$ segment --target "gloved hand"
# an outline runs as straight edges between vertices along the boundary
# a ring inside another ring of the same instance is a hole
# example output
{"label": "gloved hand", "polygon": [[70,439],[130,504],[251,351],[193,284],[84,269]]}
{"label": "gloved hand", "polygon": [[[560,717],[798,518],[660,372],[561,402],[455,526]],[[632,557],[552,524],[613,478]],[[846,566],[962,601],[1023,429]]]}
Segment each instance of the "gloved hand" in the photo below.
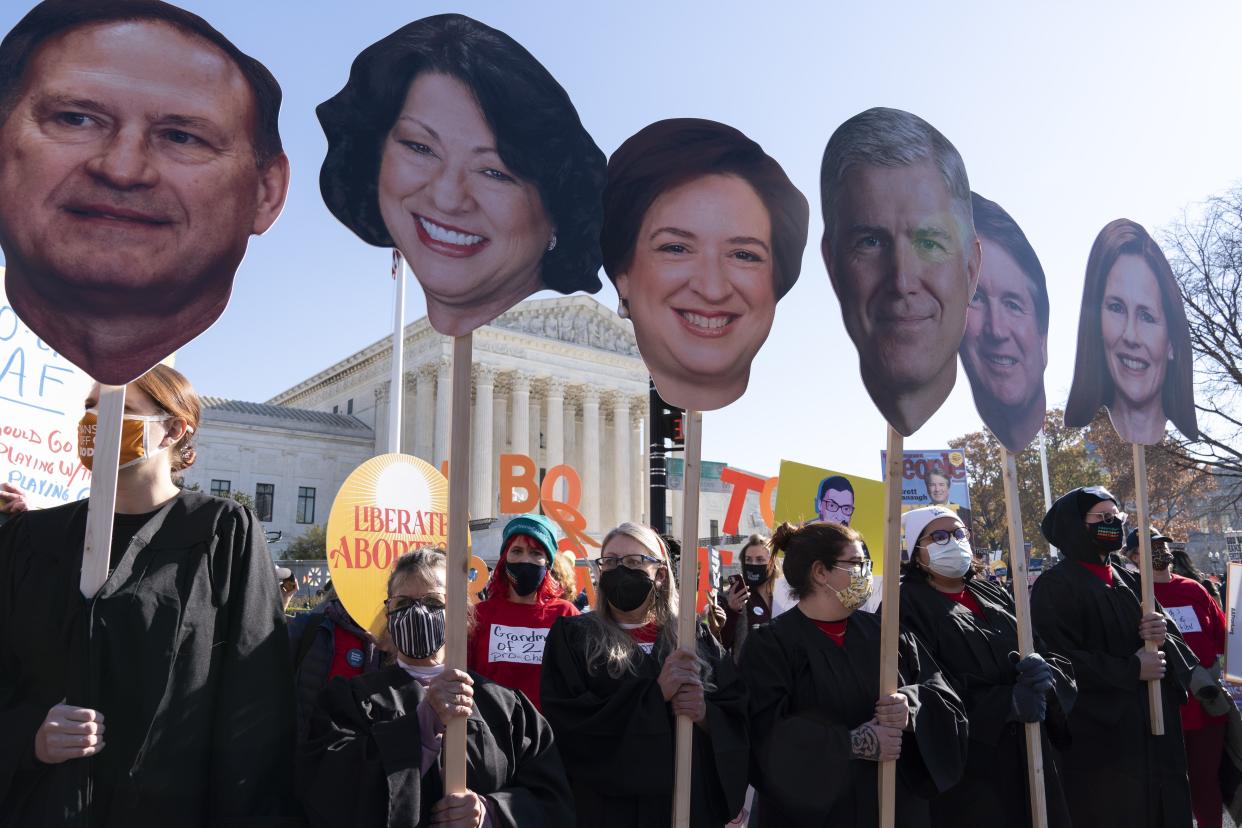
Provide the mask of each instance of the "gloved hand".
{"label": "gloved hand", "polygon": [[[1017,677],[1016,683],[1037,692],[1042,695],[1051,690],[1054,684],[1053,675],[1051,669],[1044,659],[1037,652],[1033,652],[1016,662]],[[1011,658],[1015,658],[1016,654],[1011,654]]]}
{"label": "gloved hand", "polygon": [[1192,694],[1199,702],[1205,713],[1211,716],[1221,716],[1228,712],[1233,701],[1220,683],[1219,676],[1219,661],[1212,669],[1205,668],[1201,665],[1197,665],[1192,669],[1190,684],[1190,690]]}
{"label": "gloved hand", "polygon": [[1044,693],[1020,683],[1013,686],[1010,716],[1010,720],[1031,723],[1043,721],[1046,714],[1046,699]]}

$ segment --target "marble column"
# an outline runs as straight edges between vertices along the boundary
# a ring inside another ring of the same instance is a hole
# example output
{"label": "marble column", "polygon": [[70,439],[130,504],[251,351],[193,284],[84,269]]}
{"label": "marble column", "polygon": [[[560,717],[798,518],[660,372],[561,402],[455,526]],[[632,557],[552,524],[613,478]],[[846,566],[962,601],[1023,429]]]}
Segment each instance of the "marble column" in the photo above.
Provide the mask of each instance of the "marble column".
{"label": "marble column", "polygon": [[389,398],[391,381],[386,380],[374,389],[374,435],[375,455],[399,451],[399,447],[388,446],[388,426],[390,418],[390,409]]}
{"label": "marble column", "polygon": [[630,470],[632,461],[630,443],[630,400],[623,394],[617,393],[612,400],[613,426],[612,510],[614,525],[623,521],[636,521],[637,517],[631,502],[631,487]]}
{"label": "marble column", "polygon": [[471,451],[470,486],[470,515],[473,520],[494,516],[495,509],[492,481],[493,439],[493,394],[495,371],[492,367],[476,363],[473,367],[473,374],[475,397],[472,419],[473,423]]}
{"label": "marble column", "polygon": [[492,493],[494,515],[499,513],[500,454],[508,452],[509,434],[508,402],[509,384],[506,377],[501,375],[496,378],[493,388],[493,438],[491,458],[491,479],[494,485]]}
{"label": "marble column", "polygon": [[588,529],[598,532],[605,531],[601,525],[600,494],[600,395],[598,390],[590,386],[585,386],[582,391],[583,435],[582,440],[582,466],[580,470],[583,488],[581,510],[586,520]]}
{"label": "marble column", "polygon": [[412,449],[414,455],[434,465],[438,460],[434,457],[436,430],[435,370],[430,364],[417,367],[415,374],[415,403],[413,420],[414,430],[414,438]]}
{"label": "marble column", "polygon": [[433,464],[439,469],[449,458],[449,444],[451,420],[452,380],[450,359],[442,359],[436,366],[436,394],[434,416]]}
{"label": "marble column", "polygon": [[[545,380],[546,423],[544,431],[545,439],[545,469],[549,470],[555,466],[564,463],[564,424],[565,420],[564,407],[565,381],[555,377]],[[564,494],[564,484],[558,484],[556,494],[561,498]]]}
{"label": "marble column", "polygon": [[630,431],[632,437],[631,448],[632,465],[631,470],[631,507],[637,521],[645,525],[649,524],[648,516],[649,512],[647,478],[647,466],[648,450],[644,428],[646,399],[640,397],[632,399]]}
{"label": "marble column", "polygon": [[510,450],[515,454],[531,455],[529,442],[530,430],[529,420],[530,402],[530,376],[521,372],[517,372],[512,379],[510,402],[511,416],[510,439],[511,443]]}
{"label": "marble column", "polygon": [[404,375],[404,396],[402,408],[401,442],[403,452],[407,454],[415,454],[415,444],[417,437],[419,425],[417,417],[417,384],[415,371],[407,371]]}

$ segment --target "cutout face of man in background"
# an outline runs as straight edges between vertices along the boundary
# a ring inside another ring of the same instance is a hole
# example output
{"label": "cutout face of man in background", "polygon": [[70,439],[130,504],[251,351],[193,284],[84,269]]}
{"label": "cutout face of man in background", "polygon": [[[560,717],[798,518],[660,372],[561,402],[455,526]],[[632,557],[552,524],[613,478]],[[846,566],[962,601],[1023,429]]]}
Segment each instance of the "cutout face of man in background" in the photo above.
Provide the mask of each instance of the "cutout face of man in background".
{"label": "cutout face of man in background", "polygon": [[977,284],[981,254],[970,211],[969,186],[961,159],[950,143],[930,125],[905,111],[876,108],[851,118],[835,131],[826,148],[820,176],[825,229],[821,250],[850,336],[859,351],[862,378],[872,400],[888,422],[905,437],[913,433],[942,405],[956,380],[956,355],[966,323],[967,307]]}
{"label": "cutout face of man in background", "polygon": [[1019,227],[1000,206],[973,193],[975,226],[984,250],[979,282],[971,303],[960,351],[963,366],[971,385],[976,407],[987,426],[1010,452],[1020,452],[1026,448],[1043,426],[1046,401],[1043,377],[1047,362],[1047,335],[1049,323],[1049,306],[1044,273],[1035,253]]}
{"label": "cutout face of man in background", "polygon": [[6,256],[6,291],[20,318],[45,342],[102,383],[120,385],[134,379],[211,325],[224,309],[251,234],[265,233],[282,211],[290,170],[278,142],[260,150],[260,114],[253,82],[234,57],[204,37],[164,19],[96,21],[55,32],[33,48],[17,86],[0,106],[0,243]]}

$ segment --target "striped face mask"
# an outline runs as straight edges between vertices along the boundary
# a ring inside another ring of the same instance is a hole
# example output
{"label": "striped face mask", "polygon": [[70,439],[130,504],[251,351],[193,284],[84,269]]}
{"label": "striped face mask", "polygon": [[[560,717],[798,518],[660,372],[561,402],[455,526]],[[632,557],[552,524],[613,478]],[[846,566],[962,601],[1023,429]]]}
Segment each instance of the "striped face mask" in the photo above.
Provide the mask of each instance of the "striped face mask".
{"label": "striped face mask", "polygon": [[445,608],[436,601],[437,606],[433,609],[418,601],[410,600],[389,613],[387,620],[388,630],[394,644],[403,655],[410,659],[424,659],[436,653],[444,646],[445,636]]}

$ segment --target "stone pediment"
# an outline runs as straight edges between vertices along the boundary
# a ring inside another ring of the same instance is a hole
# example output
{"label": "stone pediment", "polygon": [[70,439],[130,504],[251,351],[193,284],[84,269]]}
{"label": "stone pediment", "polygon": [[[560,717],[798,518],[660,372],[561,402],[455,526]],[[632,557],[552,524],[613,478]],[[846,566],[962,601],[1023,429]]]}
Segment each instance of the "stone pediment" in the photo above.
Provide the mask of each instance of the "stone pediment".
{"label": "stone pediment", "polygon": [[492,321],[489,326],[598,350],[638,358],[639,354],[631,322],[621,319],[612,311],[593,299],[582,295],[562,298],[526,301]]}

